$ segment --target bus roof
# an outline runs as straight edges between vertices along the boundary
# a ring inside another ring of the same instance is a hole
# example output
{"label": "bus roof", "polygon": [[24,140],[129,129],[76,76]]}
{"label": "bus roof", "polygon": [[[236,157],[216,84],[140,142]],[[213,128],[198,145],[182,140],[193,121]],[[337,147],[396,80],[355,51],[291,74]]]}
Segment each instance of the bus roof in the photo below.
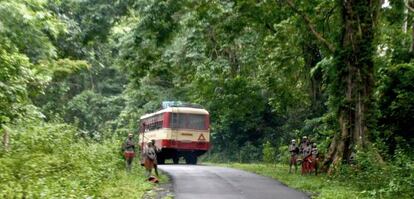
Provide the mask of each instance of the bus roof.
{"label": "bus roof", "polygon": [[145,119],[153,116],[159,114],[166,112],[181,113],[199,114],[201,114],[205,115],[209,114],[207,110],[198,108],[184,107],[169,107],[167,108],[166,108],[156,112],[143,115],[140,119]]}

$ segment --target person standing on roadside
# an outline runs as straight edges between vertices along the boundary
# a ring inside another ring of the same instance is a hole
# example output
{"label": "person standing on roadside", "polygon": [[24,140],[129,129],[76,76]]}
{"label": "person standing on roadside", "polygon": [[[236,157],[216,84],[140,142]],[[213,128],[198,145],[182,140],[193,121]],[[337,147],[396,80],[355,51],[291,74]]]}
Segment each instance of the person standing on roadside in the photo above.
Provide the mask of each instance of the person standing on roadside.
{"label": "person standing on roadside", "polygon": [[300,153],[302,153],[302,155],[305,155],[307,148],[309,144],[309,142],[307,136],[303,136],[300,144]]}
{"label": "person standing on roadside", "polygon": [[312,168],[312,162],[311,149],[311,145],[308,141],[307,144],[304,146],[303,153],[302,170],[302,174],[307,174],[311,172]]}
{"label": "person standing on roadside", "polygon": [[131,133],[129,133],[127,138],[124,142],[122,148],[124,152],[124,154],[126,165],[126,169],[129,173],[131,171],[132,167],[132,163],[135,156],[135,144],[133,141],[133,134]]}
{"label": "person standing on roadside", "polygon": [[[158,169],[157,164],[158,166],[157,156],[154,161],[154,170],[157,177],[159,176],[158,173]],[[155,146],[155,140],[151,140],[151,146],[154,150],[156,154],[157,153],[161,150]]]}
{"label": "person standing on roadside", "polygon": [[292,166],[296,167],[295,168],[295,174],[297,171],[297,157],[299,153],[299,148],[296,144],[296,140],[292,139],[294,140],[291,140],[291,144],[289,146],[290,157],[289,168],[289,173],[291,173]]}
{"label": "person standing on roadside", "polygon": [[318,173],[318,168],[319,164],[318,166],[319,161],[318,154],[319,154],[318,150],[317,145],[318,144],[314,143],[313,142],[311,150],[312,162],[312,166],[315,172],[315,175],[319,174]]}
{"label": "person standing on roadside", "polygon": [[149,178],[151,177],[152,169],[155,169],[155,172],[158,177],[158,172],[156,168],[156,159],[157,159],[155,147],[153,146],[153,142],[151,141],[147,143],[147,147],[144,150],[143,154],[144,166],[146,170],[147,174],[148,179]]}

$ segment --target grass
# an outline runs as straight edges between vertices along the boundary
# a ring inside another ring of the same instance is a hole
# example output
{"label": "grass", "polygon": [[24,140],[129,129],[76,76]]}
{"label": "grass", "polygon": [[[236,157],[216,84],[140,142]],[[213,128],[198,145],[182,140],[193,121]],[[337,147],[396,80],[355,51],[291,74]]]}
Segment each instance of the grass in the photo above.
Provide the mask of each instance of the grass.
{"label": "grass", "polygon": [[235,168],[259,174],[259,175],[268,176],[278,180],[289,187],[297,189],[305,192],[309,194],[312,198],[325,199],[338,199],[361,198],[369,198],[363,195],[359,188],[355,186],[350,182],[341,182],[323,174],[316,176],[312,175],[304,176],[300,175],[300,168],[298,168],[298,173],[294,174],[289,174],[288,171],[289,169],[287,165],[277,164],[250,164],[232,163],[227,164],[217,164],[220,166]]}
{"label": "grass", "polygon": [[[144,170],[138,165],[133,165],[135,166],[129,174],[123,170],[119,170],[114,177],[110,180],[104,181],[99,194],[101,198],[142,198],[145,194],[153,189],[154,184],[146,181],[146,176],[145,178]],[[165,177],[161,177],[162,181],[165,181]]]}

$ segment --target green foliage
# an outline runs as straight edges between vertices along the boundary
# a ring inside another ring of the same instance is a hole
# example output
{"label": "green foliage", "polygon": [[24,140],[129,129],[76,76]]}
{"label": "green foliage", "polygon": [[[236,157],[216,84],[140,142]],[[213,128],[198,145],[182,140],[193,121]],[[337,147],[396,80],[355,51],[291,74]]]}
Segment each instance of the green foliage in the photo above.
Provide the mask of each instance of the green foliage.
{"label": "green foliage", "polygon": [[359,151],[356,155],[356,165],[342,165],[339,173],[335,177],[336,179],[344,181],[351,181],[358,187],[363,188],[361,194],[371,198],[411,198],[414,194],[412,188],[414,180],[414,167],[413,163],[407,155],[402,150],[398,150],[392,162],[388,164],[383,163],[379,165],[378,157],[374,151],[370,150],[366,152]]}
{"label": "green foliage", "polygon": [[278,149],[276,159],[277,157],[277,162],[280,163],[284,164],[289,162],[290,158],[290,153],[288,149],[288,145],[283,145],[285,146],[280,146]]}
{"label": "green foliage", "polygon": [[21,116],[22,112],[21,108],[27,102],[28,94],[28,84],[33,81],[34,77],[32,72],[29,68],[30,64],[27,57],[23,55],[18,53],[16,48],[11,46],[10,41],[0,38],[0,42],[2,43],[0,47],[0,64],[1,68],[0,79],[0,124],[8,122],[13,118]]}
{"label": "green foliage", "polygon": [[252,162],[256,162],[261,159],[261,152],[259,147],[257,147],[251,143],[249,142],[248,142],[243,146],[241,148],[239,154],[239,162],[247,163]]}
{"label": "green foliage", "polygon": [[123,198],[132,194],[135,198],[143,194],[145,190],[151,188],[151,185],[144,183],[144,174],[142,169],[134,169],[130,175],[125,175],[123,159],[119,152],[119,148],[121,144],[119,140],[108,139],[100,143],[87,139],[76,139],[77,131],[75,127],[64,124],[44,123],[35,121],[30,123],[26,121],[17,125],[9,126],[10,148],[7,152],[1,149],[0,154],[0,167],[1,171],[0,178],[0,196],[4,198],[71,198],[88,197]]}
{"label": "green foliage", "polygon": [[414,121],[414,115],[412,114],[414,111],[414,88],[413,84],[414,80],[414,65],[410,63],[411,64],[400,64],[381,70],[381,78],[378,89],[377,98],[380,110],[379,123],[381,127],[379,135],[389,146],[389,151],[391,155],[398,146],[403,148],[408,151],[410,151],[414,145],[414,139],[412,136],[414,129],[412,124]]}
{"label": "green foliage", "polygon": [[274,148],[268,140],[267,142],[263,144],[263,151],[262,149],[263,157],[263,162],[268,163],[275,163],[276,157],[275,150]]}
{"label": "green foliage", "polygon": [[[76,96],[67,104],[65,114],[63,117],[67,123],[76,123],[79,128],[86,131],[90,133],[90,136],[98,139],[103,136],[103,132],[98,132],[98,130],[104,130],[105,125],[110,125],[111,121],[115,120],[120,113],[124,105],[124,101],[122,97],[118,96],[114,96],[106,97],[91,91],[84,91]],[[107,126],[110,134],[115,130],[116,126]],[[106,136],[112,137],[112,134]]]}
{"label": "green foliage", "polygon": [[[0,183],[2,194],[8,197],[122,197],[132,193],[129,189],[142,189],[149,186],[119,172],[121,161],[116,153],[119,142],[112,140],[112,135],[123,135],[127,132],[136,131],[140,116],[158,109],[162,100],[182,100],[201,104],[210,111],[213,148],[209,160],[224,162],[287,162],[289,157],[287,146],[291,139],[306,135],[316,142],[321,153],[325,153],[338,129],[337,110],[343,102],[343,65],[338,64],[338,53],[331,53],[309,30],[310,26],[336,47],[341,39],[342,24],[341,13],[337,1],[294,1],[297,11],[287,5],[285,1],[176,1],[90,0],[86,1],[64,0],[0,0],[0,125],[12,125],[12,150],[8,153],[1,151],[0,166],[8,183]],[[411,12],[407,12],[403,1],[391,1],[391,7],[382,8],[374,41],[377,49],[373,50],[367,44],[361,52],[373,54],[377,76],[375,113],[370,118],[370,139],[388,161],[380,166],[372,151],[358,153],[356,166],[343,166],[336,178],[355,182],[361,186],[375,179],[364,191],[350,183],[352,191],[348,192],[333,178],[312,179],[302,184],[298,176],[286,177],[298,187],[321,190],[320,198],[389,197],[393,194],[403,197],[411,195],[412,176],[405,175],[412,172],[412,149],[414,82],[411,27],[404,24],[412,24],[414,17]],[[23,118],[41,118],[49,123],[18,122]],[[333,189],[325,188],[322,180],[334,181]],[[56,124],[58,120],[69,124]],[[10,191],[16,187],[16,195]]]}
{"label": "green foliage", "polygon": [[[113,30],[112,38],[118,51],[117,64],[129,74],[130,84],[124,92],[127,106],[121,113],[121,125],[136,129],[136,121],[141,114],[158,108],[161,100],[176,100],[191,101],[203,105],[210,111],[212,124],[214,151],[227,158],[238,161],[242,159],[233,152],[240,149],[259,151],[253,157],[261,159],[262,142],[269,141],[276,146],[290,139],[302,126],[301,121],[308,117],[310,101],[308,93],[309,85],[305,78],[309,76],[309,69],[305,68],[302,56],[299,34],[295,20],[284,10],[279,13],[274,12],[274,7],[281,8],[272,2],[256,4],[247,1],[229,2],[192,2],[182,1],[178,4],[174,1],[143,1],[136,4],[138,9],[130,11]],[[252,157],[247,157],[245,161],[253,161]],[[298,57],[298,59],[289,59],[289,57]]]}
{"label": "green foliage", "polygon": [[30,61],[35,62],[42,60],[46,60],[56,57],[56,49],[52,43],[52,39],[56,39],[57,35],[65,31],[65,26],[51,11],[47,9],[47,1],[39,0],[31,0],[27,1],[19,0],[4,0],[0,2],[0,36],[8,38],[16,47],[20,53],[27,55],[30,59]]}
{"label": "green foliage", "polygon": [[42,92],[42,90],[50,80],[50,74],[55,70],[63,70],[62,65],[58,69],[52,66],[53,59],[57,58],[56,53],[56,49],[52,42],[61,33],[65,31],[65,24],[60,21],[51,11],[47,9],[47,2],[38,0],[24,1],[16,1],[2,0],[0,4],[0,65],[1,69],[0,74],[0,124],[27,116],[25,107],[31,104],[30,98]]}

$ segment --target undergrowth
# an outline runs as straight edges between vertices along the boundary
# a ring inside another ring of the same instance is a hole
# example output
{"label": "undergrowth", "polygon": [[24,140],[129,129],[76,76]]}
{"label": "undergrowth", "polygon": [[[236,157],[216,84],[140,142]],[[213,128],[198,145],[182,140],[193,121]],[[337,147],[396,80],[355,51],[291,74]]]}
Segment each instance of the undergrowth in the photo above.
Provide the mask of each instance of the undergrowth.
{"label": "undergrowth", "polygon": [[137,166],[136,161],[132,172],[128,174],[125,172],[123,159],[120,150],[121,141],[115,139],[105,140],[100,142],[78,137],[76,128],[65,124],[37,123],[33,122],[10,126],[7,130],[10,138],[10,146],[7,150],[4,148],[0,149],[0,198],[141,198],[144,193],[151,189],[153,185],[145,181],[145,177],[143,169]]}

